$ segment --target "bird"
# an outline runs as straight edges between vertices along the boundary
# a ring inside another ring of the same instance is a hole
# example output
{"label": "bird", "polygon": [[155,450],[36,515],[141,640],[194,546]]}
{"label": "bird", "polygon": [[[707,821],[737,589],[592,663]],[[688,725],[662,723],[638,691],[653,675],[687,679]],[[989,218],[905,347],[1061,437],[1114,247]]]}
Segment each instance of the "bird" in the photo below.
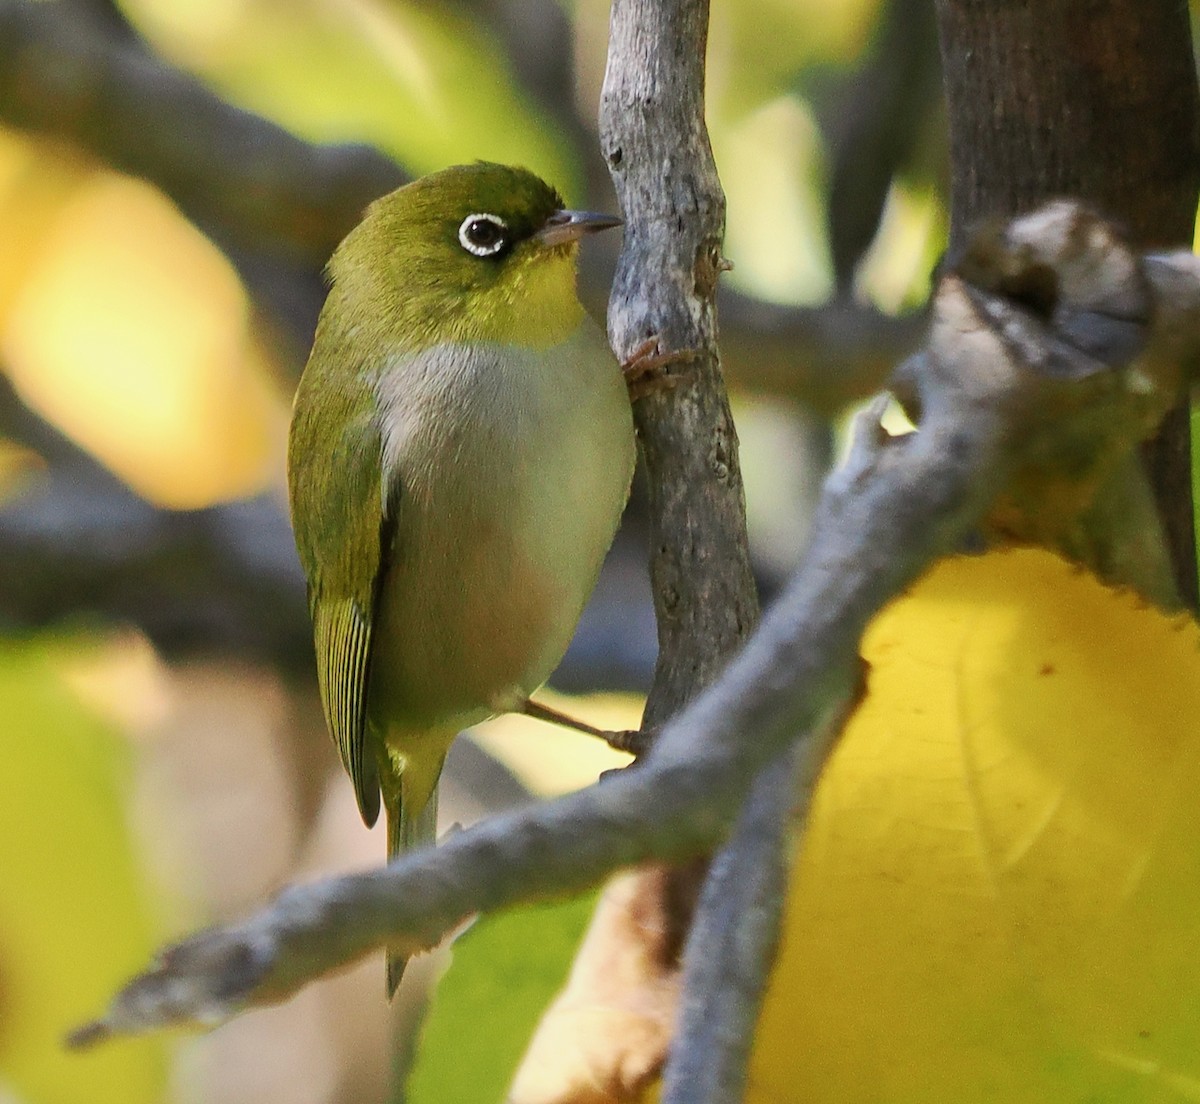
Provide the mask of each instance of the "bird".
{"label": "bird", "polygon": [[[438,776],[457,732],[499,713],[522,710],[559,663],[594,585],[628,497],[636,453],[630,395],[615,355],[576,295],[576,264],[580,238],[620,225],[618,217],[568,209],[557,191],[527,169],[479,161],[428,174],[375,201],[335,251],[328,267],[329,291],[295,397],[288,437],[288,495],[295,540],[306,579],[323,713],[367,827],[386,812],[388,859],[435,840]],[[404,957],[388,953],[388,998],[404,972]]]}

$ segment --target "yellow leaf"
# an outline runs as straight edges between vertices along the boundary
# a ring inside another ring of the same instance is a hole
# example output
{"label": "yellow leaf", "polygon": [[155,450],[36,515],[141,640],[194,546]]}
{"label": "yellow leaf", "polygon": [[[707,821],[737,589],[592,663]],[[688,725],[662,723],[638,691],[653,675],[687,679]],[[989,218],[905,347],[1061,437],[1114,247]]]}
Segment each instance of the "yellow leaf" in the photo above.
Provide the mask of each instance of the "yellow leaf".
{"label": "yellow leaf", "polygon": [[79,177],[51,215],[36,186],[21,190],[0,212],[19,221],[34,219],[38,247],[12,272],[0,257],[0,357],[22,396],[142,494],[169,506],[194,507],[259,491],[274,475],[286,420],[285,402],[276,396],[252,332],[248,298],[229,262],[152,187],[105,170]]}
{"label": "yellow leaf", "polygon": [[1044,552],[1025,550],[945,561],[876,619],[863,645],[870,669],[868,691],[822,778],[793,877],[784,945],[759,1026],[747,1099],[757,1104],[930,1104],[1200,1101],[1200,633],[1193,622],[1167,618]]}

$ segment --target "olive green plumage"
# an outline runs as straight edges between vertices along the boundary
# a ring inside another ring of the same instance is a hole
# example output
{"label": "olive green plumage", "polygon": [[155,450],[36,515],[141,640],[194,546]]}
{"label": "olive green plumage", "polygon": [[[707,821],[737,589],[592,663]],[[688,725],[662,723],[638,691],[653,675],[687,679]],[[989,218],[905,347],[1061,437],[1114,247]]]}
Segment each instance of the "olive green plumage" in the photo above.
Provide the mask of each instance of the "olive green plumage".
{"label": "olive green plumage", "polygon": [[[598,328],[585,315],[575,294],[576,239],[616,221],[564,210],[555,191],[525,170],[480,163],[427,176],[377,201],[330,261],[331,289],[296,399],[289,441],[289,491],[297,545],[309,586],[321,695],[328,723],[367,825],[387,811],[389,855],[434,838],[437,781],[449,743],[458,730],[498,712],[520,707],[560,660],[610,542],[628,491],[634,455],[631,415],[621,374]],[[399,978],[402,961],[389,962],[389,992]]]}

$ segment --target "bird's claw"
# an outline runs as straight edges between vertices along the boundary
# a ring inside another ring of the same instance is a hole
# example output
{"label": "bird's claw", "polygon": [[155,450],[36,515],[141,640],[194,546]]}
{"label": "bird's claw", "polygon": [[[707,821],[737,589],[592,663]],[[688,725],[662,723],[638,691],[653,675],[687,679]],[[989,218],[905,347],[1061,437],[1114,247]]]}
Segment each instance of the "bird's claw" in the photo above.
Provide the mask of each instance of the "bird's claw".
{"label": "bird's claw", "polygon": [[653,335],[640,344],[621,365],[631,402],[636,402],[650,394],[674,388],[687,373],[671,369],[679,366],[693,363],[701,357],[699,351],[691,349],[668,351],[661,351],[659,335]]}
{"label": "bird's claw", "polygon": [[610,730],[603,732],[602,737],[613,749],[631,754],[637,757],[645,753],[654,734],[653,730],[637,729],[633,730]]}

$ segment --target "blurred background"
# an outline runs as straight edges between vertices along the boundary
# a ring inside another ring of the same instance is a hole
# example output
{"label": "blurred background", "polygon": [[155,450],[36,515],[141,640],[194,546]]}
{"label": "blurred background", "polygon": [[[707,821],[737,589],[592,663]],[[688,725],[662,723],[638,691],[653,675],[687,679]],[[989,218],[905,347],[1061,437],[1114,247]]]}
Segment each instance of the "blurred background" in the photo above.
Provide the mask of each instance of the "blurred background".
{"label": "blurred background", "polygon": [[[249,911],[286,883],[382,862],[383,838],[362,828],[318,709],[303,586],[286,519],[282,462],[289,405],[323,297],[322,264],[369,200],[418,174],[476,157],[525,164],[556,184],[574,206],[615,207],[594,129],[608,35],[604,0],[0,0],[0,876],[0,1103],[322,1104],[383,1101],[428,980],[446,956],[422,959],[392,1009],[384,1003],[382,963],[377,959],[207,1036],[116,1043],[84,1056],[63,1053],[61,1034],[91,1014],[166,938]],[[721,339],[741,439],[756,573],[767,601],[802,549],[810,508],[847,412],[919,338],[921,305],[946,232],[944,136],[931,5],[925,0],[761,0],[714,5],[709,52],[709,126],[728,201],[727,256],[735,263],[721,295]],[[639,492],[550,699],[603,727],[635,727],[656,654]],[[442,828],[589,782],[621,758],[574,734],[504,717],[457,742],[445,776]],[[595,314],[602,315],[617,242],[589,241],[580,282]]]}

